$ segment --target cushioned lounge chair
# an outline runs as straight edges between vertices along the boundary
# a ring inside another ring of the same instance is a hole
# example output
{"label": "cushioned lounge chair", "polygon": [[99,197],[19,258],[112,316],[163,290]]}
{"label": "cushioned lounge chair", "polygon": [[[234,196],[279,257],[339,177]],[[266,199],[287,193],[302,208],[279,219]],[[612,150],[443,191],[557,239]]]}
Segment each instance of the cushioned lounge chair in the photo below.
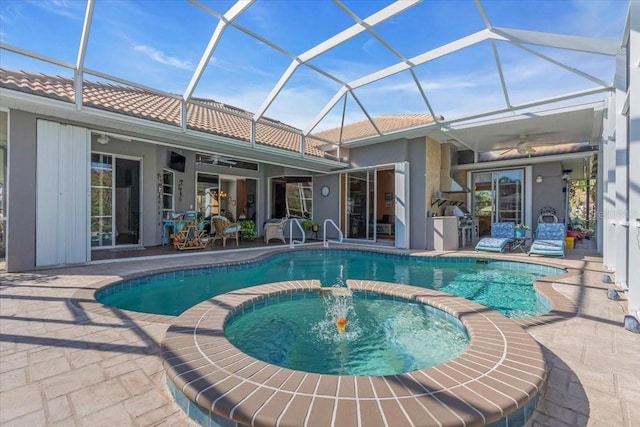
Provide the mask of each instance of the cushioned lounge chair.
{"label": "cushioned lounge chair", "polygon": [[530,248],[529,255],[534,254],[557,256],[564,257],[565,251],[565,243],[566,231],[565,224],[561,223],[539,223],[536,230],[535,239]]}
{"label": "cushioned lounge chair", "polygon": [[482,238],[478,243],[475,248],[476,251],[483,251],[500,252],[504,251],[506,245],[513,241],[515,222],[499,222],[493,224],[491,228],[491,237]]}

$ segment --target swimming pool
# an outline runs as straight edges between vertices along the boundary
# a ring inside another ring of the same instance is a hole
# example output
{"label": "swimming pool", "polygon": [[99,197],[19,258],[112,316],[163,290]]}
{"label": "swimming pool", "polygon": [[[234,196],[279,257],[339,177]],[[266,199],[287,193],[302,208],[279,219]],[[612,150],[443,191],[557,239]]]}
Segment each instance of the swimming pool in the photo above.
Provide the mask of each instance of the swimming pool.
{"label": "swimming pool", "polygon": [[356,250],[327,249],[323,250],[297,250],[276,254],[257,262],[174,271],[132,279],[98,290],[95,298],[104,305],[129,310],[155,314],[178,315],[193,306],[212,297],[245,287],[288,280],[320,280],[325,287],[348,279],[371,280],[419,286],[461,296],[489,307],[511,318],[535,316],[548,312],[550,308],[544,299],[537,295],[533,287],[534,281],[542,277],[564,273],[564,270],[552,267],[516,262],[492,260],[478,264],[477,258],[449,258],[400,255]]}

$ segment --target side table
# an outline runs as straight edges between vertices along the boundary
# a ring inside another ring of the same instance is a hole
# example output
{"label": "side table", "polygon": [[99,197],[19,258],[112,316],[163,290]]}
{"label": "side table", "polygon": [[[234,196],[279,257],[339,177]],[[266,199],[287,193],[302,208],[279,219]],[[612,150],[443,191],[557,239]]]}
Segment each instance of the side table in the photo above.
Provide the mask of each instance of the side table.
{"label": "side table", "polygon": [[511,252],[515,251],[516,249],[520,249],[521,253],[526,253],[527,241],[530,237],[514,237],[510,248]]}

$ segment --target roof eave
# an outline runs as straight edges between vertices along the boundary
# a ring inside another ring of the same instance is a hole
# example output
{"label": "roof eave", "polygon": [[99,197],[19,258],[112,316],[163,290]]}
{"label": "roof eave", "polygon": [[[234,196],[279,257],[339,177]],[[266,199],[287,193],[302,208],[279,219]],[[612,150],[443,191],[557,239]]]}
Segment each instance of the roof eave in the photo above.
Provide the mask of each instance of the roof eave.
{"label": "roof eave", "polygon": [[348,167],[345,163],[336,160],[326,159],[287,150],[258,145],[253,146],[248,142],[189,129],[184,131],[179,127],[85,106],[78,110],[75,104],[11,89],[0,87],[0,106],[67,121],[92,129],[112,130],[122,134],[128,135],[145,142],[167,145],[200,151],[211,152],[272,164],[299,168],[316,172],[325,172]]}

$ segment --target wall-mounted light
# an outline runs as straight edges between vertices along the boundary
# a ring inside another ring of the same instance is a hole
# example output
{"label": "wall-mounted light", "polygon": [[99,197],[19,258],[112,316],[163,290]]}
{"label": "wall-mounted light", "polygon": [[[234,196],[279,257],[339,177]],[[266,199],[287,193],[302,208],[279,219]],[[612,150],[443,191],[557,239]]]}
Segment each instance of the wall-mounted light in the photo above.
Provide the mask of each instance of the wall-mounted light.
{"label": "wall-mounted light", "polygon": [[543,182],[543,177],[540,175],[539,174],[536,178],[536,183],[540,183],[539,184]]}
{"label": "wall-mounted light", "polygon": [[97,143],[104,145],[109,143],[110,142],[110,138],[108,135],[102,134],[96,140]]}

